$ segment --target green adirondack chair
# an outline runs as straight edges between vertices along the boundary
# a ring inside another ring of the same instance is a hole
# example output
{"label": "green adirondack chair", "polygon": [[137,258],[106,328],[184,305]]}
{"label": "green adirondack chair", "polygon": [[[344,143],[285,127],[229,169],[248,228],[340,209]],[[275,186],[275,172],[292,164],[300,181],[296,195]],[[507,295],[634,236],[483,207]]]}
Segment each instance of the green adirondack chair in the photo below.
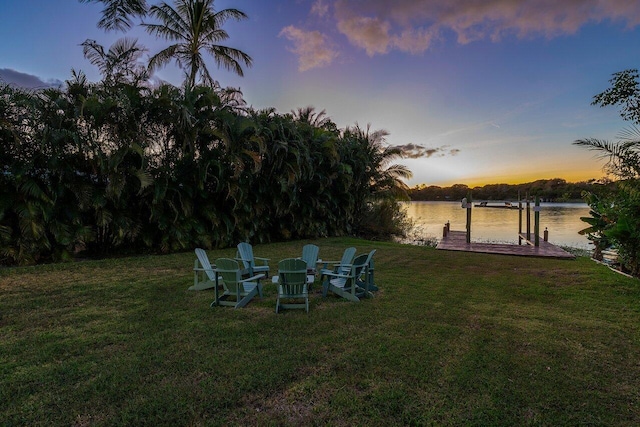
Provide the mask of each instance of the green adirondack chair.
{"label": "green adirondack chair", "polygon": [[224,291],[222,295],[211,303],[212,307],[216,305],[229,306],[236,308],[244,307],[251,299],[257,295],[262,299],[262,285],[260,281],[264,276],[264,274],[259,274],[246,279],[242,279],[242,270],[239,264],[236,260],[225,258],[217,258],[215,271],[223,281]]}
{"label": "green adirondack chair", "polygon": [[215,274],[214,269],[211,264],[205,251],[199,247],[195,249],[196,258],[194,268],[194,285],[189,287],[188,290],[205,290],[215,287]]}
{"label": "green adirondack chair", "polygon": [[312,244],[308,244],[303,246],[302,256],[301,259],[305,261],[307,266],[307,274],[312,275],[316,275],[317,260],[318,262],[319,247]]}
{"label": "green adirondack chair", "polygon": [[327,264],[332,263],[329,261],[325,262],[325,267],[321,271],[321,275],[322,279],[326,273],[348,273],[351,267],[354,258],[356,253],[356,248],[350,247],[344,250],[342,258],[340,262],[333,264],[333,268],[329,269]]}
{"label": "green adirondack chair", "polygon": [[329,291],[341,297],[353,302],[359,302],[361,297],[368,296],[368,297],[373,295],[358,285],[368,265],[368,254],[364,254],[355,258],[347,271],[341,266],[339,272],[323,272],[324,279],[323,284],[323,297],[326,297]]}
{"label": "green adirondack chair", "polygon": [[[276,314],[282,309],[286,309],[303,308],[308,314],[309,308],[309,299],[307,277],[307,264],[304,260],[295,258],[283,259],[278,264],[278,295],[276,305]],[[289,302],[285,303],[281,300],[302,300],[305,302]]]}
{"label": "green adirondack chair", "polygon": [[264,273],[268,278],[269,272],[268,258],[255,257],[253,253],[253,249],[251,244],[244,242],[242,242],[237,245],[237,253],[236,260],[241,261],[244,267],[243,275],[253,276],[257,274]]}

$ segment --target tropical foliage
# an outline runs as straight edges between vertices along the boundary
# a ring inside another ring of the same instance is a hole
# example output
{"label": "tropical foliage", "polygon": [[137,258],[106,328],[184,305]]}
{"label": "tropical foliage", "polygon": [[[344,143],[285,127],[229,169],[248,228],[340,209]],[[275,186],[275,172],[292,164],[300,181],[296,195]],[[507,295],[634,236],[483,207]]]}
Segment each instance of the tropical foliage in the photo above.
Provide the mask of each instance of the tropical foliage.
{"label": "tropical foliage", "polygon": [[[103,81],[90,84],[82,73],[75,72],[64,88],[31,93],[5,85],[0,87],[0,194],[0,260],[4,264],[70,259],[78,254],[110,254],[131,251],[172,251],[200,247],[225,247],[246,239],[253,242],[351,234],[387,236],[392,232],[401,234],[404,218],[393,202],[405,187],[400,179],[410,175],[406,169],[389,163],[400,154],[383,143],[384,132],[373,132],[355,127],[341,130],[328,119],[319,122],[269,109],[238,108],[238,97],[212,86],[198,86],[188,89],[165,85],[153,88],[108,68]],[[90,46],[100,64],[103,50]]]}
{"label": "tropical foliage", "polygon": [[615,185],[612,191],[598,195],[586,191],[584,196],[591,208],[591,216],[582,219],[590,225],[583,232],[596,246],[595,256],[599,255],[602,249],[612,245],[617,249],[624,268],[635,276],[640,276],[640,130],[634,126],[640,125],[640,88],[638,71],[633,69],[615,73],[610,81],[611,87],[602,93],[595,96],[592,104],[601,106],[616,105],[620,107],[622,117],[632,123],[631,127],[620,134],[617,141],[613,142],[591,138],[576,141],[575,144],[600,153],[606,160],[604,170],[616,179]]}
{"label": "tropical foliage", "polygon": [[[83,73],[74,71],[64,88],[30,93],[4,84],[0,88],[0,265],[70,259],[81,253],[92,255],[132,251],[175,251],[199,246],[208,248],[234,245],[239,241],[263,242],[275,240],[351,234],[380,238],[403,233],[408,223],[396,200],[407,193],[402,179],[410,176],[408,169],[391,163],[401,153],[383,143],[386,132],[355,127],[339,130],[323,110],[317,114],[312,106],[283,115],[272,109],[256,110],[247,107],[238,88],[222,88],[206,68],[204,52],[212,56],[216,64],[242,75],[242,66],[251,66],[251,57],[239,50],[218,44],[229,37],[222,27],[228,19],[243,19],[247,16],[237,9],[214,10],[214,0],[176,0],[173,7],[165,3],[150,6],[143,0],[94,0],[105,5],[99,27],[121,30],[130,28],[134,17],[150,16],[157,22],[144,24],[149,33],[176,42],[151,57],[148,67],[140,61],[146,49],[134,39],[122,38],[106,49],[93,39],[82,43],[84,56],[103,74],[100,83],[89,83]],[[182,89],[165,83],[156,87],[148,82],[154,69],[173,60],[185,70],[185,81]]]}
{"label": "tropical foliage", "polygon": [[143,17],[147,15],[148,11],[148,6],[145,0],[78,0],[84,3],[102,3],[104,7],[102,11],[102,18],[98,23],[98,27],[109,30],[127,31],[133,24],[132,19],[135,17]]}

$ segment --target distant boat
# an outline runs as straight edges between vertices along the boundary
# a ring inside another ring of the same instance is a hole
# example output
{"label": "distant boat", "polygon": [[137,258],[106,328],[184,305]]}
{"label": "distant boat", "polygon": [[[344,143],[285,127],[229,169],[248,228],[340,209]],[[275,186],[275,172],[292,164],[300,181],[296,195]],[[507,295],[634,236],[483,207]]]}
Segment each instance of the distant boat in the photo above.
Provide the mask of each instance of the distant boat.
{"label": "distant boat", "polygon": [[489,202],[485,201],[473,205],[476,207],[492,208],[507,209],[523,209],[523,208],[511,202],[507,202],[496,204],[489,204]]}

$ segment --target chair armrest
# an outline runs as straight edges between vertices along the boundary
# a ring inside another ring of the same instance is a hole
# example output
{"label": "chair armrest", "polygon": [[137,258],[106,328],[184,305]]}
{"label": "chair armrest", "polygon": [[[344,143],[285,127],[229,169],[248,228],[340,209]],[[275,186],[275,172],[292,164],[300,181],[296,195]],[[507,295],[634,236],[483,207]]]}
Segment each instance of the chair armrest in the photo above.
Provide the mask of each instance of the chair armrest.
{"label": "chair armrest", "polygon": [[265,275],[263,274],[258,274],[246,279],[241,280],[240,283],[243,283],[252,281],[259,280],[265,277]]}
{"label": "chair armrest", "polygon": [[328,272],[323,272],[323,276],[324,275],[336,278],[351,278],[355,276],[348,274],[343,274],[337,273],[326,271]]}
{"label": "chair armrest", "polygon": [[352,267],[353,264],[346,264],[336,263],[332,265],[335,267],[350,267],[348,268]]}

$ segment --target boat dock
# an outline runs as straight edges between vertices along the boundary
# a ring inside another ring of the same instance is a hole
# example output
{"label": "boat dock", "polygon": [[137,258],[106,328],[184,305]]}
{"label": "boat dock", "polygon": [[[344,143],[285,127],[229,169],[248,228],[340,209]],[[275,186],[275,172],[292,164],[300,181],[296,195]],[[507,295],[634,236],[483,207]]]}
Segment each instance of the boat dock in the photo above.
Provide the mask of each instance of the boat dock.
{"label": "boat dock", "polygon": [[473,252],[480,253],[535,257],[541,257],[563,259],[575,259],[574,255],[540,238],[538,246],[527,244],[520,245],[514,244],[482,243],[474,242],[467,243],[467,233],[463,231],[448,231],[445,236],[441,239],[436,248],[442,250]]}

